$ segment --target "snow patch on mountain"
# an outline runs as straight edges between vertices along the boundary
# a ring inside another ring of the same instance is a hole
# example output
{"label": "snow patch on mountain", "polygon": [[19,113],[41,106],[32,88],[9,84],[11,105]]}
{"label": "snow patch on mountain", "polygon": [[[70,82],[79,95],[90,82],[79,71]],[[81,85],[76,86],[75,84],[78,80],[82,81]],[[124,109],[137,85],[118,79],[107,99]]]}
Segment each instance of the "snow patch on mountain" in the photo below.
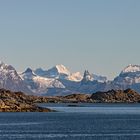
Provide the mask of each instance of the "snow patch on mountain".
{"label": "snow patch on mountain", "polygon": [[38,94],[46,94],[48,90],[48,88],[65,88],[65,86],[59,81],[55,79],[51,78],[46,78],[36,75],[32,69],[28,68],[26,71],[21,74],[20,75],[22,79],[28,86],[28,87],[33,93]]}
{"label": "snow patch on mountain", "polygon": [[113,89],[121,89],[126,90],[124,89],[130,88],[136,90],[138,92],[140,92],[140,85],[139,87],[140,83],[140,66],[138,65],[133,65],[131,64],[129,65],[122,70],[119,76],[118,76],[112,81]]}
{"label": "snow patch on mountain", "polygon": [[130,73],[133,72],[131,73],[136,72],[140,72],[140,66],[138,65],[133,65],[131,64],[126,67],[124,69],[121,73],[122,74],[126,73]]}
{"label": "snow patch on mountain", "polygon": [[56,65],[55,68],[57,69],[58,73],[69,75],[70,73],[70,72],[65,66],[61,64],[62,65]]}
{"label": "snow patch on mountain", "polygon": [[73,73],[69,75],[68,76],[66,79],[72,81],[78,82],[82,80],[83,77],[80,72],[75,72],[77,73]]}

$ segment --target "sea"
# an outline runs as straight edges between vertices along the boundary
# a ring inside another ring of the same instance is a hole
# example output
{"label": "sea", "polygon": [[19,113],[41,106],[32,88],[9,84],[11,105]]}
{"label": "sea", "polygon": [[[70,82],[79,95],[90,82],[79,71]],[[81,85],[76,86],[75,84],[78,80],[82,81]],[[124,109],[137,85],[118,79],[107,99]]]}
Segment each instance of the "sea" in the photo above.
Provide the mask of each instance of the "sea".
{"label": "sea", "polygon": [[57,111],[56,112],[44,113],[0,113],[0,140],[140,140],[140,104],[90,104],[83,103],[79,104],[39,104],[40,106],[49,108]]}

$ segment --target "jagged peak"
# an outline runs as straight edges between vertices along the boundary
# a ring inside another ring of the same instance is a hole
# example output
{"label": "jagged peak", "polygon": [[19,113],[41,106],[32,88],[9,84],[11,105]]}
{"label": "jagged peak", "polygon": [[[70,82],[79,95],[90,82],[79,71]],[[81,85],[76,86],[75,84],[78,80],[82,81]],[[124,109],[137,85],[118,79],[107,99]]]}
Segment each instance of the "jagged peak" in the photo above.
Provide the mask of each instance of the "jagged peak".
{"label": "jagged peak", "polygon": [[90,75],[89,71],[87,70],[85,70],[84,75],[84,77],[88,75]]}
{"label": "jagged peak", "polygon": [[24,78],[22,77],[26,78],[35,77],[37,76],[31,68],[27,68],[23,73],[19,74],[22,79]]}
{"label": "jagged peak", "polygon": [[93,81],[93,77],[92,76],[89,72],[88,70],[85,70],[83,78],[83,81],[87,81],[85,82],[89,81]]}
{"label": "jagged peak", "polygon": [[0,69],[4,70],[2,69],[6,70],[11,71],[11,70],[16,71],[14,67],[11,65],[5,64],[4,62],[0,61]]}

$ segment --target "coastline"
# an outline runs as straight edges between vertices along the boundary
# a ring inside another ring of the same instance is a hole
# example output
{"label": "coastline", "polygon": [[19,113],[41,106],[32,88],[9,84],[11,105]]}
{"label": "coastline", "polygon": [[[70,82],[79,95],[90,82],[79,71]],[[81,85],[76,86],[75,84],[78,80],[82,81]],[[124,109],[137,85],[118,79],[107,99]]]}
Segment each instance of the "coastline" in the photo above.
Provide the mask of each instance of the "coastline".
{"label": "coastline", "polygon": [[[0,112],[55,112],[57,111],[53,110],[43,107],[42,107],[37,104],[44,103],[68,103],[70,107],[75,107],[77,106],[76,103],[89,103],[93,104],[98,103],[106,103],[110,104],[119,103],[127,103],[125,104],[132,103],[140,103],[140,94],[130,89],[124,90],[113,90],[105,92],[101,92],[93,93],[92,95],[86,94],[72,94],[67,96],[63,96],[47,97],[39,96],[27,95],[21,92],[13,92],[8,90],[2,89],[0,89]],[[72,104],[75,103],[75,105]]]}

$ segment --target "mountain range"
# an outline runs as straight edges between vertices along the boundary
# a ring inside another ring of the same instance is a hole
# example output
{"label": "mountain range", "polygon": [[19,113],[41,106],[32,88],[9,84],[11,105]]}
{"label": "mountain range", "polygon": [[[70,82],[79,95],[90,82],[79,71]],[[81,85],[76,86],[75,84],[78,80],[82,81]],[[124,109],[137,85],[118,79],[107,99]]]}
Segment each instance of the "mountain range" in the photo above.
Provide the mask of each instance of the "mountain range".
{"label": "mountain range", "polygon": [[114,80],[110,81],[104,76],[98,75],[91,73],[87,70],[86,69],[83,75],[80,72],[72,73],[63,65],[57,65],[52,68],[47,70],[43,70],[42,68],[38,68],[35,70],[28,68],[23,72],[17,72],[15,68],[2,62],[0,62],[0,88],[9,89],[7,90],[16,91],[21,91],[28,94],[35,95],[47,96],[47,95],[51,96],[58,95],[56,96],[65,95],[76,93],[86,93],[91,94],[100,91],[104,92],[110,90],[114,89],[115,90],[124,90],[130,88],[140,93],[140,65],[129,65],[122,70],[119,75],[114,78]]}

